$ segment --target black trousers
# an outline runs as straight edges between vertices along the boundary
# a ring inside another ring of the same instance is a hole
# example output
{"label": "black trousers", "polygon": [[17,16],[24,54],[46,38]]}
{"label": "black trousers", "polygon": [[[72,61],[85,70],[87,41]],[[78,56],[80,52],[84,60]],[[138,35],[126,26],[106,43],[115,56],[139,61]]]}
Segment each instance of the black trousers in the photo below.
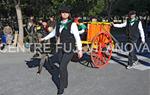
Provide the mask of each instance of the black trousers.
{"label": "black trousers", "polygon": [[64,51],[60,49],[57,54],[57,56],[59,60],[59,77],[60,75],[59,80],[59,85],[58,89],[62,89],[62,91],[65,87],[66,89],[68,85],[68,72],[67,68],[68,64],[72,58],[74,53],[72,52],[64,52]]}
{"label": "black trousers", "polygon": [[135,45],[136,47],[137,40],[133,41],[129,41],[130,44],[128,48],[129,50],[128,61],[128,65],[131,66],[132,66],[134,62],[138,60],[137,56],[136,55],[136,50]]}

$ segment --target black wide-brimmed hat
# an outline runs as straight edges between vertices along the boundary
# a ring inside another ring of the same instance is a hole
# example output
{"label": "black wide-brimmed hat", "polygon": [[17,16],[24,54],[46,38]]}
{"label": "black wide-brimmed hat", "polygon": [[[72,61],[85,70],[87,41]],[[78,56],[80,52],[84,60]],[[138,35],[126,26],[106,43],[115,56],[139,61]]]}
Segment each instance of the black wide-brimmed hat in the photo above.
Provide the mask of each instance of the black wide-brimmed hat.
{"label": "black wide-brimmed hat", "polygon": [[67,5],[62,5],[61,7],[60,5],[59,12],[65,12],[70,13],[71,11],[71,6]]}

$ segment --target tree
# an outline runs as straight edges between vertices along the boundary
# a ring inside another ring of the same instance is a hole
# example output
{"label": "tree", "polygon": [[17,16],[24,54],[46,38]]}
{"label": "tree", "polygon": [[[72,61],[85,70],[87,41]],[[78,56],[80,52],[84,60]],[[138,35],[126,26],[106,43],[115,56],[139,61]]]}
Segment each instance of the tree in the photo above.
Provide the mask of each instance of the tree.
{"label": "tree", "polygon": [[106,11],[108,18],[109,19],[110,19],[112,11],[113,11],[113,7],[114,7],[118,0],[104,0],[105,4],[105,6],[104,10]]}
{"label": "tree", "polygon": [[114,15],[125,15],[131,10],[135,10],[139,13],[146,12],[144,11],[149,11],[150,13],[150,7],[149,9],[150,4],[150,0],[118,0],[118,1],[115,5],[114,7],[113,5],[113,10],[112,10]]}
{"label": "tree", "polygon": [[[21,4],[19,6],[22,10],[22,14],[25,16],[29,16],[33,15],[37,17],[41,17],[48,16],[52,14],[55,14],[57,16],[56,14],[58,13],[58,8],[59,8],[61,4],[66,3],[64,4],[68,4],[72,6],[72,10],[73,14],[78,14],[87,16],[104,15],[110,17],[112,16],[110,15],[123,15],[127,14],[129,10],[134,9],[139,12],[148,11],[150,12],[150,7],[149,9],[150,4],[150,0],[21,0]],[[0,0],[0,14],[4,15],[5,14],[12,14],[12,10],[14,6],[16,6],[17,4],[14,5],[14,1],[18,2],[18,0]],[[4,11],[6,10],[7,12]],[[14,12],[13,13],[14,15]]]}
{"label": "tree", "polygon": [[24,36],[23,27],[22,14],[20,6],[20,0],[13,0],[15,4],[15,7],[18,21],[19,32],[18,45],[20,45],[22,48],[24,44],[23,45],[23,40]]}

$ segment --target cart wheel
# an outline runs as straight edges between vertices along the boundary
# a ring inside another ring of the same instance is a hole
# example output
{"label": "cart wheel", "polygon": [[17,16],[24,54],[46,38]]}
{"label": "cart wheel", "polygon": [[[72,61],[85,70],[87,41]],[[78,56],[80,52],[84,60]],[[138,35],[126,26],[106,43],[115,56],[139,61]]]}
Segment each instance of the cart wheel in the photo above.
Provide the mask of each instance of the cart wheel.
{"label": "cart wheel", "polygon": [[85,52],[84,54],[83,52],[83,56],[79,61],[79,63],[85,66],[92,68],[96,68],[92,61],[89,53]]}
{"label": "cart wheel", "polygon": [[105,32],[100,32],[99,34],[94,37],[92,43],[91,48],[90,52],[91,50],[91,59],[93,63],[95,66],[95,67],[100,68],[101,68],[109,64],[109,61],[112,55],[112,48],[113,42],[111,37],[110,34],[109,34]]}

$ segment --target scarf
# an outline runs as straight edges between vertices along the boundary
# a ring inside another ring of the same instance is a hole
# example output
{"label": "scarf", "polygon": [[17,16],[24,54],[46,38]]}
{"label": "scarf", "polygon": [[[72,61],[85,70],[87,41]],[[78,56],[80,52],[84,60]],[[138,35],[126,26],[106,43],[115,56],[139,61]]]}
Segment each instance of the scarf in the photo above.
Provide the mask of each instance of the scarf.
{"label": "scarf", "polygon": [[59,25],[65,27],[63,28],[67,29],[67,24],[71,22],[72,22],[72,20],[68,20],[66,23],[60,22]]}

